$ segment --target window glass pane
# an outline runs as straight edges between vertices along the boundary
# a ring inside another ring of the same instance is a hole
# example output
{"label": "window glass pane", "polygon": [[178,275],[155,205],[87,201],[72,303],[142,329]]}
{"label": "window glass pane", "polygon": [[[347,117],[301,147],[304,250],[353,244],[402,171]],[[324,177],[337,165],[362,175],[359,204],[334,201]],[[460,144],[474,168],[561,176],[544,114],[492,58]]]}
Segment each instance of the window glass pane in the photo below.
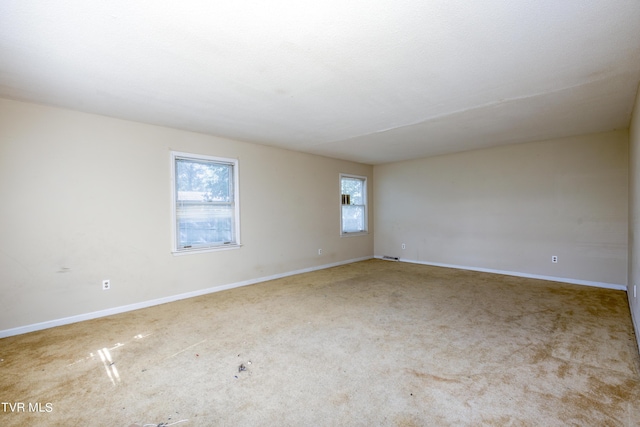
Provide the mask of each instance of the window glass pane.
{"label": "window glass pane", "polygon": [[364,206],[346,205],[342,205],[342,222],[343,232],[357,232],[364,231]]}
{"label": "window glass pane", "polygon": [[235,243],[235,225],[234,174],[234,166],[227,163],[204,159],[175,157],[176,239],[177,249],[218,246],[227,243]]}
{"label": "window glass pane", "polygon": [[363,180],[350,178],[343,178],[341,183],[342,189],[342,194],[346,194],[350,195],[350,204],[355,205],[364,205],[363,184]]}
{"label": "window glass pane", "polygon": [[341,175],[340,186],[341,184],[341,233],[362,233],[367,231],[366,192],[366,178],[362,177]]}
{"label": "window glass pane", "polygon": [[178,244],[180,247],[229,242],[233,241],[233,208],[229,205],[206,204],[200,203],[179,203],[176,211],[178,226]]}
{"label": "window glass pane", "polygon": [[176,175],[177,197],[177,201],[207,201],[230,202],[232,197],[232,180],[231,175],[232,169],[231,165],[220,164],[208,162],[201,162],[183,159],[176,159]]}

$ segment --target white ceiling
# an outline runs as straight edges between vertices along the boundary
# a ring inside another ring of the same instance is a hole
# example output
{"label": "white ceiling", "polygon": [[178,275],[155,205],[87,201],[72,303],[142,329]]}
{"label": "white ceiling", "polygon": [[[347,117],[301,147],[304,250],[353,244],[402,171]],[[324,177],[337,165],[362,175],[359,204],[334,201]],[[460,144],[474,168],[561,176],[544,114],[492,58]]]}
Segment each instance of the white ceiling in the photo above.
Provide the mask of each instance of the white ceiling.
{"label": "white ceiling", "polygon": [[49,104],[98,114],[173,127],[328,156],[375,164],[498,145],[627,128],[640,78],[640,1],[636,0],[320,0],[187,0],[163,3],[153,0],[0,0],[0,97]]}

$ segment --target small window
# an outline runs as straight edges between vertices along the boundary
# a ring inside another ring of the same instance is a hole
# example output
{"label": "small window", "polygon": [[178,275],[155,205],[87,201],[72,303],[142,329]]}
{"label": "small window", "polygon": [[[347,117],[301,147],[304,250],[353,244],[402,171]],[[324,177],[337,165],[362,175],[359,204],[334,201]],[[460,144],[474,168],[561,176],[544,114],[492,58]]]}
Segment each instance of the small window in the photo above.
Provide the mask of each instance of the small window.
{"label": "small window", "polygon": [[238,160],[172,152],[173,194],[174,252],[220,249],[239,246],[238,174]]}
{"label": "small window", "polygon": [[340,174],[341,190],[341,234],[362,233],[366,233],[368,229],[367,224],[367,185],[367,178],[359,176]]}

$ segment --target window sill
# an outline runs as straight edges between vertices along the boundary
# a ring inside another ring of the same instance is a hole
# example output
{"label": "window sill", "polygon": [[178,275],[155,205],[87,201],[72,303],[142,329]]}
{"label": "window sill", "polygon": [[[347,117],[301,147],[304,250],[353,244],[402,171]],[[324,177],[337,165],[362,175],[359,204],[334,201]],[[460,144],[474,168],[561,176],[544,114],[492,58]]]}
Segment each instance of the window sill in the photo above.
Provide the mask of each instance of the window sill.
{"label": "window sill", "polygon": [[341,233],[340,237],[350,237],[367,235],[369,234],[368,231],[365,231],[361,232],[345,232]]}
{"label": "window sill", "polygon": [[178,251],[173,249],[172,253],[174,256],[178,256],[194,254],[203,253],[222,251],[240,249],[242,245],[240,244],[227,244],[229,245],[224,245],[212,247],[203,248],[183,249]]}

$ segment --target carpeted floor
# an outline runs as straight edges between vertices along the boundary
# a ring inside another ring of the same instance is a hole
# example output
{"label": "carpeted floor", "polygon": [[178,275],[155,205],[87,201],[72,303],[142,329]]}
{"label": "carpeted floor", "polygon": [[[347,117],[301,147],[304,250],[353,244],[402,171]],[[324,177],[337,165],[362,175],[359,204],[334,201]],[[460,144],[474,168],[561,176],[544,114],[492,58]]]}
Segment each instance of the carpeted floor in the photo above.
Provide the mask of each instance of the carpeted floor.
{"label": "carpeted floor", "polygon": [[267,425],[290,426],[467,426],[471,425],[608,426],[640,426],[640,363],[625,292],[489,274],[377,260],[370,260],[200,297],[146,309],[0,340],[0,424],[4,426],[246,426]]}

